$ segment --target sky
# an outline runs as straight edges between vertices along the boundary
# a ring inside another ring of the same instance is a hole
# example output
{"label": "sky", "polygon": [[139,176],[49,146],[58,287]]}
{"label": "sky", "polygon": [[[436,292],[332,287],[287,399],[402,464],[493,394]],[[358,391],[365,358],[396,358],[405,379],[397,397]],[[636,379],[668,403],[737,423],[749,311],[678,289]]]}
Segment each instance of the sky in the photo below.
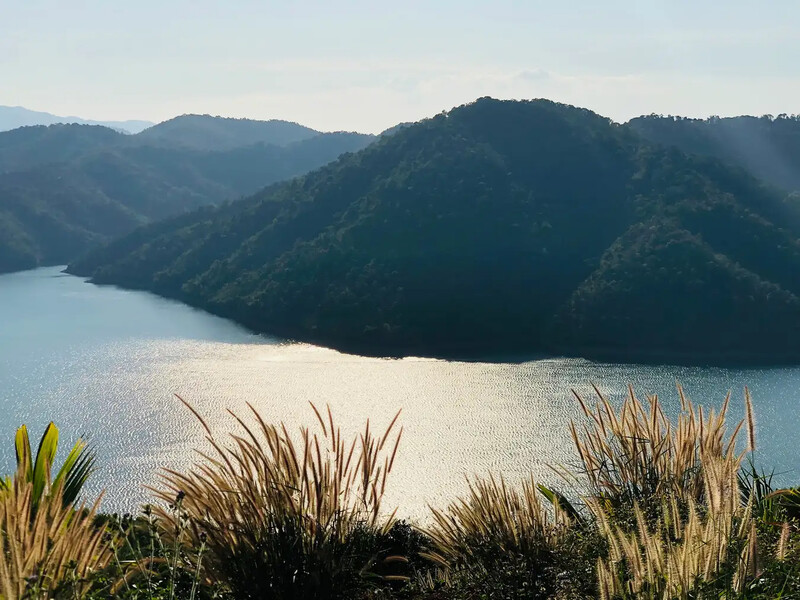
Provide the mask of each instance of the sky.
{"label": "sky", "polygon": [[586,107],[618,121],[649,113],[702,117],[716,115],[800,113],[800,3],[795,0],[711,0],[549,0],[427,0],[281,0],[0,0],[0,104],[100,120],[143,119],[157,121],[188,113],[296,121],[323,131],[346,130],[376,133],[399,122],[418,120],[483,96],[518,99],[545,98]]}

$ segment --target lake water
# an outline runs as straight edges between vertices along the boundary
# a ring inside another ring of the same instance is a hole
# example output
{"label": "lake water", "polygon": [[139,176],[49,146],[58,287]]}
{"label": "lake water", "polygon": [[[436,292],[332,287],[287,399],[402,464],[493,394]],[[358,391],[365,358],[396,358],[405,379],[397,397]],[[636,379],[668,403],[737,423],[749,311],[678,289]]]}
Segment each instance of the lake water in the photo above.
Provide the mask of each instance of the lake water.
{"label": "lake water", "polygon": [[465,475],[493,470],[514,481],[532,470],[540,480],[558,483],[547,465],[570,464],[574,459],[566,425],[579,414],[570,387],[589,395],[591,382],[613,397],[622,398],[629,382],[642,394],[658,392],[673,411],[678,405],[674,382],[680,381],[694,402],[718,405],[730,389],[734,394],[734,416],[742,415],[742,387],[750,385],[756,409],[760,463],[774,466],[782,481],[798,481],[797,441],[800,433],[800,368],[739,369],[611,364],[558,358],[517,363],[456,362],[413,358],[399,360],[366,358],[252,334],[230,322],[149,294],[91,285],[54,267],[0,276],[0,473],[13,469],[13,433],[20,423],[28,423],[36,442],[48,420],[54,420],[68,442],[80,434],[88,435],[99,454],[99,471],[91,478],[90,493],[106,489],[105,509],[132,510],[149,498],[143,485],[153,483],[159,468],[188,468],[194,459],[192,449],[204,441],[200,425],[172,395],[178,393],[193,404],[218,432],[234,426],[225,408],[244,413],[248,401],[269,420],[282,420],[291,428],[314,422],[308,401],[331,407],[343,430],[355,433],[369,416],[376,426],[385,425],[400,407],[405,432],[387,494],[386,505],[400,505],[400,516],[424,519],[428,502],[440,505],[465,488]]}

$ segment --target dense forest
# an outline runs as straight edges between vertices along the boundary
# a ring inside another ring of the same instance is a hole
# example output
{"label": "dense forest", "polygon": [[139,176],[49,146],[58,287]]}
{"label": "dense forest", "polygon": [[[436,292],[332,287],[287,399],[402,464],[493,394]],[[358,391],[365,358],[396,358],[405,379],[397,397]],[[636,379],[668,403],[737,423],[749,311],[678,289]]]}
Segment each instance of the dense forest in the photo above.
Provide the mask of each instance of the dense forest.
{"label": "dense forest", "polygon": [[629,126],[618,125],[590,111],[545,101],[510,102],[485,98],[397,131],[361,151],[287,183],[275,185],[249,198],[147,226],[72,264],[69,270],[99,282],[152,290],[237,320],[258,330],[371,354],[471,356],[520,351],[564,352],[603,357],[664,358],[717,361],[798,360],[800,351],[800,207],[785,194],[720,161],[649,144]]}
{"label": "dense forest", "polygon": [[0,272],[30,268],[41,265],[66,263],[90,249],[150,221],[178,214],[198,207],[252,194],[267,185],[302,174],[329,162],[344,152],[357,151],[373,141],[373,136],[351,133],[320,133],[293,123],[274,121],[265,122],[185,115],[151,128],[137,135],[125,135],[102,126],[58,125],[20,128],[0,135]]}
{"label": "dense forest", "polygon": [[747,170],[755,176],[773,185],[788,190],[800,190],[800,117],[784,115],[774,117],[767,115],[760,117],[745,116],[724,118],[714,117],[705,120],[676,117],[651,115],[637,118],[628,123],[631,128],[647,140],[666,146],[675,146],[687,153],[715,157],[727,163]]}

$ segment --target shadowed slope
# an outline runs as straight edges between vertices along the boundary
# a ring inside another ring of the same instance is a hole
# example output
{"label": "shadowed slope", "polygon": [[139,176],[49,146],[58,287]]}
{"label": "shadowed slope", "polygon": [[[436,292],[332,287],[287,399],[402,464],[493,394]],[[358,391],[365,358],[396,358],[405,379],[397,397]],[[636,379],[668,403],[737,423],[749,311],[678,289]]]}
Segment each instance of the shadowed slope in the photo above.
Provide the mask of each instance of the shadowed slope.
{"label": "shadowed slope", "polygon": [[[142,230],[71,266],[71,270],[100,282],[151,289],[233,318],[256,329],[368,353],[470,355],[516,351],[564,351],[601,355],[623,338],[626,355],[651,354],[763,360],[800,358],[800,338],[784,327],[800,318],[796,297],[800,215],[795,207],[745,174],[709,160],[688,157],[678,151],[652,149],[628,129],[588,111],[546,101],[510,102],[483,99],[404,129],[311,174],[216,211],[207,211]],[[678,339],[676,320],[692,314],[690,339]],[[719,328],[725,328],[726,347],[699,341],[714,339]],[[628,309],[637,314],[650,311],[649,321],[626,320]],[[643,305],[652,281],[661,295]],[[628,336],[617,331],[628,321],[632,328]],[[709,311],[718,311],[713,320],[699,317]]]}

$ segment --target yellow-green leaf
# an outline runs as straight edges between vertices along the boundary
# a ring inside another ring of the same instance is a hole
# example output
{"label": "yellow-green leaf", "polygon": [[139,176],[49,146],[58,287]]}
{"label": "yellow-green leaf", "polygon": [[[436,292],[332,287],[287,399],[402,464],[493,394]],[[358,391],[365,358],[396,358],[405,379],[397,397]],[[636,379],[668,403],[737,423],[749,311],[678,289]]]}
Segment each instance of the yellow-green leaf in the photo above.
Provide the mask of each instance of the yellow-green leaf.
{"label": "yellow-green leaf", "polygon": [[31,450],[27,427],[23,424],[17,431],[15,437],[15,445],[17,466],[19,472],[23,473],[27,481],[32,481],[33,477],[33,468],[31,456]]}
{"label": "yellow-green leaf", "polygon": [[57,427],[51,422],[46,429],[41,439],[37,453],[35,464],[33,470],[33,478],[32,501],[34,506],[38,506],[39,501],[46,488],[49,487],[51,475],[51,469],[56,453],[59,435]]}

